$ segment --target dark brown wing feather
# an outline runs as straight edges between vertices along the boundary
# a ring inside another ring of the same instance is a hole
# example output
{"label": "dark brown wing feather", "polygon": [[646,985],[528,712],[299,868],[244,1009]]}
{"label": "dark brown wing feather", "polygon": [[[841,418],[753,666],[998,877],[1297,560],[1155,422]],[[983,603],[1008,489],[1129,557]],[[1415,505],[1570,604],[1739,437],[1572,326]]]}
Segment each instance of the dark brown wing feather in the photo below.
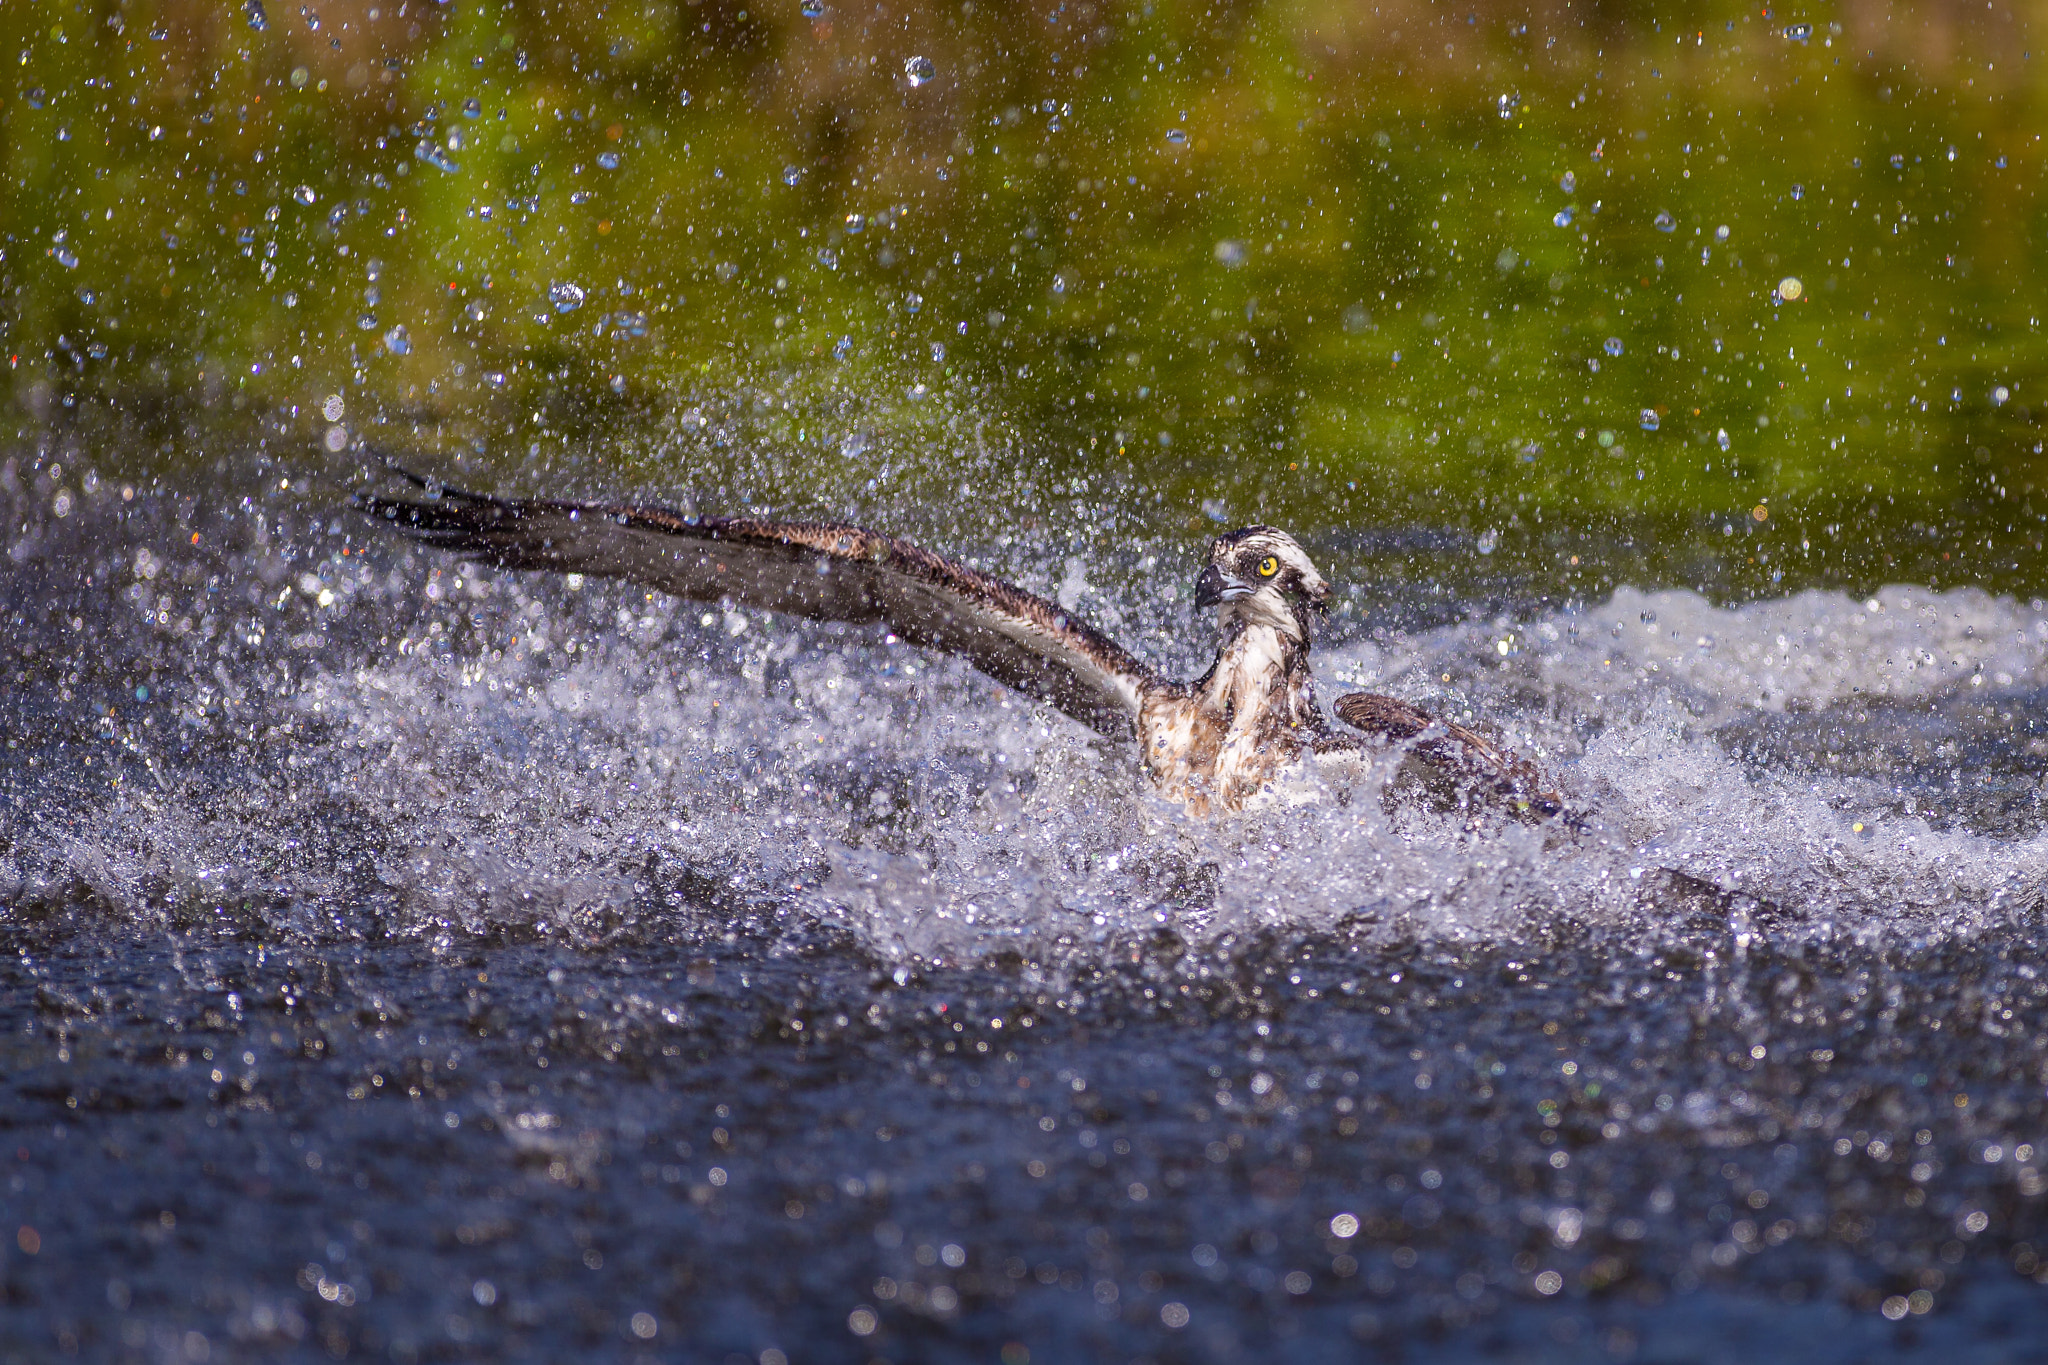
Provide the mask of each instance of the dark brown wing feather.
{"label": "dark brown wing feather", "polygon": [[1443,733],[1416,744],[1415,753],[1460,779],[1478,782],[1526,812],[1551,817],[1566,808],[1560,794],[1547,788],[1545,777],[1534,764],[1467,727],[1435,717],[1408,702],[1382,694],[1352,693],[1337,698],[1332,707],[1339,718],[1356,729],[1394,741],[1413,740],[1435,729]]}
{"label": "dark brown wing feather", "polygon": [[960,655],[981,671],[1113,737],[1131,736],[1142,696],[1160,684],[1153,672],[1096,629],[1038,596],[901,540],[850,525],[691,517],[665,509],[491,497],[452,489],[404,473],[426,496],[393,498],[360,492],[354,504],[422,543],[502,568],[558,571],[626,578],[689,601],[724,601],[816,620],[884,623],[907,642]]}

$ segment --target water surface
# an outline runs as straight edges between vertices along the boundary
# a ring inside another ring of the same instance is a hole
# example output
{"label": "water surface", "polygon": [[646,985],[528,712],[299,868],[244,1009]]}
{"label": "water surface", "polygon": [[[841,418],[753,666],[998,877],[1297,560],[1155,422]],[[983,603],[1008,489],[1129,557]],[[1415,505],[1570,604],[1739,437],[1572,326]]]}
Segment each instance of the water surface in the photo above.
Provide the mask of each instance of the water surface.
{"label": "water surface", "polygon": [[[873,635],[651,597],[627,586],[480,572],[410,548],[340,507],[354,458],[218,443],[205,477],[131,478],[97,446],[56,438],[9,448],[0,928],[7,940],[3,1341],[21,1359],[544,1359],[1235,1360],[1259,1353],[1428,1360],[2027,1359],[2044,1323],[2044,833],[2048,607],[1975,588],[1896,587],[1718,603],[1688,589],[1626,587],[1586,599],[1420,544],[1402,527],[1306,537],[1351,598],[1318,654],[1325,692],[1361,683],[1485,721],[1550,767],[1589,814],[1583,831],[1481,822],[1384,799],[1394,761],[1344,791],[1307,787],[1241,819],[1194,823],[1142,790],[1129,753],[955,665]],[[1108,517],[1049,533],[955,531],[943,544],[1113,624],[1151,658],[1192,670],[1205,629],[1185,605],[1202,533],[1135,541]]]}

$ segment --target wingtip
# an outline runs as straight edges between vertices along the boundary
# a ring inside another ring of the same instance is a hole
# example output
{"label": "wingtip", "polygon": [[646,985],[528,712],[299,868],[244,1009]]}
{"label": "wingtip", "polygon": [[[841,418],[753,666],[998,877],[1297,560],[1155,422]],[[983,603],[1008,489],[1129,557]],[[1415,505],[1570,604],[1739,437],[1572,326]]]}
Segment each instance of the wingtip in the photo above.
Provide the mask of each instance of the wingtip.
{"label": "wingtip", "polygon": [[[449,484],[439,479],[416,472],[393,453],[375,448],[366,448],[365,455],[382,465],[386,473],[413,486],[431,501],[446,499],[481,505],[498,501],[489,496]],[[394,504],[366,490],[361,490],[351,496],[352,505],[365,510],[385,510],[386,515]]]}

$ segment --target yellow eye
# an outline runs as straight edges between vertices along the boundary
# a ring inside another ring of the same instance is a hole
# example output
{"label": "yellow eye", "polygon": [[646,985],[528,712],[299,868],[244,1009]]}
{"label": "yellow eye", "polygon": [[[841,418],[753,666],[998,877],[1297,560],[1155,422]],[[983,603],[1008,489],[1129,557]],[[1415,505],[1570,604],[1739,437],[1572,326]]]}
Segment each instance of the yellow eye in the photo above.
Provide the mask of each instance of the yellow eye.
{"label": "yellow eye", "polygon": [[1279,562],[1276,557],[1270,555],[1263,558],[1256,567],[1260,578],[1270,578],[1277,574],[1279,567]]}

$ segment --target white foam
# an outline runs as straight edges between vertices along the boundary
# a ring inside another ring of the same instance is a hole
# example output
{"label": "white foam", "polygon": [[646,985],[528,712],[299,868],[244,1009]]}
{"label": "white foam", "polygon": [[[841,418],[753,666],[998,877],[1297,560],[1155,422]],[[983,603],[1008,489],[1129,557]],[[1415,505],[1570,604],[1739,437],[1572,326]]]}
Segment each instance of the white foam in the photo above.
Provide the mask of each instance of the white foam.
{"label": "white foam", "polygon": [[[2048,611],[1971,590],[1888,589],[1870,603],[1826,592],[1720,608],[1691,593],[1623,590],[1601,606],[1457,626],[1327,651],[1319,666],[1326,696],[1358,684],[1471,713],[1547,766],[1590,816],[1583,832],[1500,823],[1472,832],[1453,817],[1387,807],[1380,798],[1398,754],[1351,782],[1303,771],[1259,811],[1211,822],[1193,820],[1144,791],[1131,755],[950,661],[853,633],[721,613],[586,594],[580,613],[616,609],[607,629],[558,624],[596,642],[551,671],[529,653],[550,623],[522,598],[513,613],[536,627],[524,646],[453,658],[386,649],[373,662],[316,670],[285,706],[315,725],[259,757],[285,772],[319,772],[326,802],[373,830],[381,931],[435,938],[514,931],[595,944],[618,932],[717,932],[732,919],[839,926],[883,959],[959,959],[1008,951],[1032,961],[1092,961],[1136,951],[1163,930],[1195,945],[1266,931],[1512,937],[1533,915],[1612,919],[1661,913],[1649,888],[1666,869],[1781,910],[1774,933],[1820,924],[1860,932],[1968,932],[2030,909],[2048,893],[2048,836],[2002,839],[1899,814],[1855,779],[1748,766],[1715,737],[1729,718],[1837,706],[1849,745],[1863,698],[1924,702],[1951,693],[1997,698],[2048,684]],[[201,807],[174,785],[70,822],[56,841],[59,860],[118,904],[149,905],[168,879],[188,905],[260,891],[272,914],[330,931],[363,932],[363,887],[297,849],[310,796],[278,804],[256,788]]]}
{"label": "white foam", "polygon": [[1894,585],[1864,600],[1820,590],[1721,608],[1694,592],[1620,589],[1604,604],[1521,621],[1502,618],[1420,636],[1399,650],[1353,649],[1332,658],[1334,674],[1368,685],[1413,686],[1444,665],[1484,665],[1535,683],[1562,700],[1599,704],[1669,693],[1717,720],[1745,708],[1823,707],[1858,697],[1899,701],[1922,700],[1959,687],[2005,689],[2048,686],[2048,603],[2020,603],[1967,587],[1944,592]]}

